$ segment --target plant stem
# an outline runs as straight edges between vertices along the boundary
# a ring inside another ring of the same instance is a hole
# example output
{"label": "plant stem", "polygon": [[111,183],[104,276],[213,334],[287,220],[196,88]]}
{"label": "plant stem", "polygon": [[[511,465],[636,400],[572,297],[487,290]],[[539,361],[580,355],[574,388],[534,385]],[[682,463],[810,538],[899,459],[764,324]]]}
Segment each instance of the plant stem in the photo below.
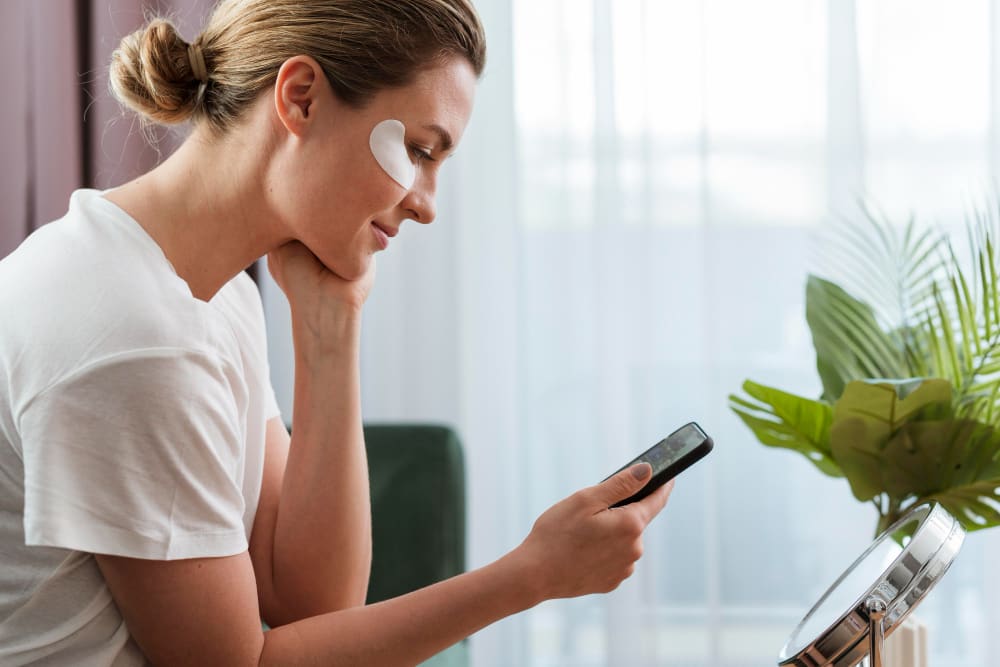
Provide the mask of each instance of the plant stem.
{"label": "plant stem", "polygon": [[889,506],[884,512],[880,512],[880,516],[876,526],[875,537],[877,537],[887,530],[901,515],[900,508],[901,502],[889,498]]}

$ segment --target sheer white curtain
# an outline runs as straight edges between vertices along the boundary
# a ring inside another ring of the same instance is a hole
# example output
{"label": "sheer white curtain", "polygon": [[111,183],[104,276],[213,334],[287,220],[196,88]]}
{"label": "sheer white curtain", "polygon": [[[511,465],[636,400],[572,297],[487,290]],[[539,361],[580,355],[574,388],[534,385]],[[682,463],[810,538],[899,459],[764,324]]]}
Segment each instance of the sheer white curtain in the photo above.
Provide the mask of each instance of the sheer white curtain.
{"label": "sheer white curtain", "polygon": [[[461,151],[445,169],[439,220],[432,228],[408,227],[379,262],[379,276],[366,319],[364,359],[365,409],[368,420],[441,420],[457,425],[468,450],[470,565],[484,564],[518,543],[544,508],[581,486],[594,483],[681,423],[696,419],[717,441],[716,453],[681,477],[669,506],[647,532],[646,554],[634,576],[612,595],[551,602],[481,632],[472,642],[476,667],[562,667],[660,665],[731,667],[771,664],[796,621],[873,536],[875,513],[852,499],[845,481],[827,479],[794,454],[762,447],[728,410],[726,398],[746,377],[805,394],[820,392],[803,304],[805,275],[822,263],[822,233],[836,215],[854,215],[857,197],[864,194],[901,221],[910,213],[934,223],[952,224],[990,188],[996,177],[1000,23],[994,1],[925,0],[478,0],[490,40],[490,61]],[[970,535],[954,568],[919,612],[931,629],[931,665],[953,667],[987,667],[1000,652],[1000,578],[993,565],[1000,553],[1000,530]],[[276,386],[290,397],[279,299],[269,298]]]}

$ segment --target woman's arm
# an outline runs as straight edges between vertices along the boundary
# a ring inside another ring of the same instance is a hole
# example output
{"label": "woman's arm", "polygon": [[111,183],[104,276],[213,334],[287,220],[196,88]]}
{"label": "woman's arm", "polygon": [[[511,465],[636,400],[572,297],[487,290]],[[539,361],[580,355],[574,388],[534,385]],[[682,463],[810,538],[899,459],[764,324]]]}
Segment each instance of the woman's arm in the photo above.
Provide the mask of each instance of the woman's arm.
{"label": "woman's arm", "polygon": [[268,424],[264,479],[250,547],[264,619],[273,626],[335,610],[364,604],[371,561],[371,512],[360,403],[360,344],[361,308],[373,281],[374,265],[362,279],[348,282],[332,274],[300,243],[292,243],[272,253],[269,267],[291,303],[295,365],[294,420],[290,444],[284,426],[274,420]]}
{"label": "woman's arm", "polygon": [[296,345],[294,422],[291,441],[281,421],[275,418],[268,424],[264,479],[250,546],[258,582],[264,619],[272,626],[334,610],[364,604],[371,561],[371,510],[366,456],[362,431],[358,361],[359,321],[345,322],[342,335],[328,338],[331,349],[320,361],[311,361],[302,346]]}
{"label": "woman's arm", "polygon": [[541,516],[521,546],[490,565],[400,597],[369,606],[346,609],[301,620],[264,633],[260,629],[253,567],[247,554],[223,558],[174,561],[150,561],[97,555],[97,560],[133,637],[153,664],[220,665],[290,665],[325,664],[391,667],[416,664],[490,623],[549,599],[610,591],[631,574],[641,553],[641,534],[647,524],[664,506],[672,484],[629,506],[608,511],[610,505],[633,494],[649,479],[649,465],[641,464],[563,500]]}

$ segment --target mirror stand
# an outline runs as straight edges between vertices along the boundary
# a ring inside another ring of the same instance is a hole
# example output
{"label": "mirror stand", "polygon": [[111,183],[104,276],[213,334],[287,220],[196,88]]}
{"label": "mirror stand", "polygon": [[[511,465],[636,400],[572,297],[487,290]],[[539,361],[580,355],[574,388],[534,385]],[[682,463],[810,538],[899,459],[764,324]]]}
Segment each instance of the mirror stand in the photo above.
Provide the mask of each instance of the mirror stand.
{"label": "mirror stand", "polygon": [[884,621],[887,607],[884,601],[874,596],[866,600],[866,607],[869,613],[869,663],[866,667],[882,667],[885,634]]}

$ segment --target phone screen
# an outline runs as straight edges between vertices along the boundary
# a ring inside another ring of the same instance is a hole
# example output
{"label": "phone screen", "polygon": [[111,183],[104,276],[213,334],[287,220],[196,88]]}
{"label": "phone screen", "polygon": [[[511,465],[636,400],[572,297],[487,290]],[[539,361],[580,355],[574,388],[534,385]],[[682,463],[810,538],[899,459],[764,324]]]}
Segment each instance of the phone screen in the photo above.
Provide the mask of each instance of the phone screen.
{"label": "phone screen", "polygon": [[655,445],[630,463],[629,466],[645,461],[651,465],[654,476],[663,472],[671,465],[689,455],[706,441],[707,437],[695,424],[688,424]]}
{"label": "phone screen", "polygon": [[712,440],[696,423],[690,422],[672,433],[622,468],[618,472],[641,462],[649,463],[652,468],[652,474],[648,483],[638,492],[632,496],[613,505],[617,507],[642,499],[701,459],[711,451],[714,445]]}

